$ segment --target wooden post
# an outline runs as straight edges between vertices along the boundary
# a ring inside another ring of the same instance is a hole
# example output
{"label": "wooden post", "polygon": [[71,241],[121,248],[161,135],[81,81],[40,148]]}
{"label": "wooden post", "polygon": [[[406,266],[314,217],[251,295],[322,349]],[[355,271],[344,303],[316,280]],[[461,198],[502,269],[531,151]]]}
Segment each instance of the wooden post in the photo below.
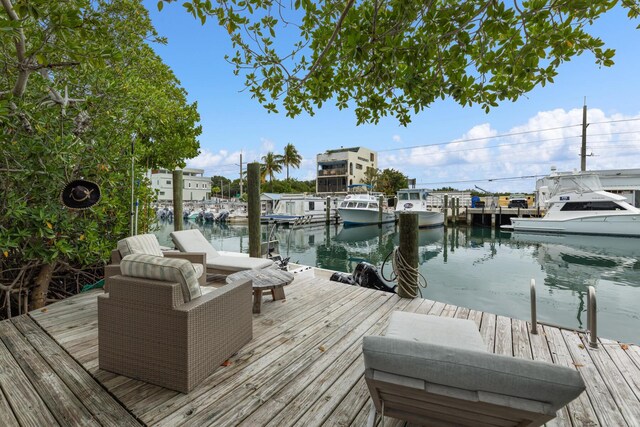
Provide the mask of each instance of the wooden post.
{"label": "wooden post", "polygon": [[452,219],[454,227],[457,225],[456,208],[456,199],[452,197],[451,202]]}
{"label": "wooden post", "polygon": [[418,213],[402,212],[399,216],[399,250],[407,266],[399,268],[402,272],[398,277],[398,288],[397,292],[398,296],[405,298],[414,298],[418,296]]}
{"label": "wooden post", "polygon": [[252,257],[261,257],[261,240],[260,217],[260,164],[256,162],[247,164],[247,173],[248,215],[249,247],[249,255]]}
{"label": "wooden post", "polygon": [[445,227],[448,226],[448,195],[445,194],[444,197],[444,212],[445,218],[444,225]]}
{"label": "wooden post", "polygon": [[174,231],[179,231],[183,230],[183,174],[182,170],[178,169],[173,171],[173,180],[172,178],[173,193]]}
{"label": "wooden post", "polygon": [[326,201],[326,225],[329,225],[331,220],[330,213],[331,215],[331,197],[329,196],[327,196]]}
{"label": "wooden post", "polygon": [[378,220],[378,224],[380,227],[382,223],[383,213],[383,204],[384,196],[380,195],[379,198],[379,205]]}

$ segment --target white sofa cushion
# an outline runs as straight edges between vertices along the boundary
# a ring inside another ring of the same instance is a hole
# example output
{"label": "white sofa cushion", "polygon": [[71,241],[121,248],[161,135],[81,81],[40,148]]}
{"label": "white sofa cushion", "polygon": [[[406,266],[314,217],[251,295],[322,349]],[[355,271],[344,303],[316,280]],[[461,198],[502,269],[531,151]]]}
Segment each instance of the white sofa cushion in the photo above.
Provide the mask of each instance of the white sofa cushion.
{"label": "white sofa cushion", "polygon": [[205,252],[207,263],[220,255],[199,230],[195,229],[191,229],[189,230],[184,230],[171,232],[170,235],[177,248],[182,252]]}
{"label": "white sofa cushion", "polygon": [[170,235],[177,248],[183,252],[205,252],[207,267],[219,270],[227,271],[231,273],[245,270],[266,268],[274,265],[273,261],[268,259],[251,257],[232,256],[220,255],[199,230],[195,229],[174,231]]}
{"label": "white sofa cushion", "polygon": [[121,240],[116,244],[122,258],[128,255],[133,254],[144,254],[162,257],[164,256],[157,238],[154,234],[144,234],[140,235],[132,236]]}
{"label": "white sofa cushion", "polygon": [[[197,270],[192,263],[185,259],[168,258],[150,255],[140,254],[131,254],[124,257],[120,263],[121,275],[170,282],[175,282],[180,283],[185,303],[201,296],[202,294],[198,279],[199,276]],[[202,266],[200,266],[201,272],[202,274]]]}

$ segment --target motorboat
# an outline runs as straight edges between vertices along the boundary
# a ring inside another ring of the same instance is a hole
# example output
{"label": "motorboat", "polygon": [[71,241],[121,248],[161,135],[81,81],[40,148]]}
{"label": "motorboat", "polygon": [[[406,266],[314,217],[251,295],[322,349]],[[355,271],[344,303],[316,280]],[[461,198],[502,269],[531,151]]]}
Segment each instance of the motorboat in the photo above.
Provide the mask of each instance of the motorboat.
{"label": "motorboat", "polygon": [[542,218],[511,218],[511,226],[501,227],[517,231],[578,234],[607,235],[640,237],[640,209],[629,204],[623,196],[609,192],[603,190],[597,175],[586,173],[578,173],[571,175],[551,175],[552,183],[549,188],[550,197],[547,202],[547,212]]}
{"label": "motorboat", "polygon": [[429,192],[425,189],[402,189],[397,192],[397,202],[395,208],[395,214],[397,218],[401,212],[414,212],[418,214],[418,227],[428,227],[443,226],[445,218],[444,214],[441,210],[431,207],[428,203]]}
{"label": "motorboat", "polygon": [[[326,199],[321,197],[303,194],[284,194],[278,201],[273,213],[260,215],[261,223],[276,223],[286,225],[300,225],[312,223],[317,223],[326,221]],[[335,208],[331,208],[330,214],[332,218],[336,217]]]}
{"label": "motorboat", "polygon": [[337,210],[344,223],[345,226],[362,225],[395,222],[395,217],[394,212],[387,207],[383,196],[381,205],[381,193],[376,193],[368,191],[370,186],[362,184],[349,186],[349,189],[359,189],[362,191],[357,193],[348,194],[340,204]]}

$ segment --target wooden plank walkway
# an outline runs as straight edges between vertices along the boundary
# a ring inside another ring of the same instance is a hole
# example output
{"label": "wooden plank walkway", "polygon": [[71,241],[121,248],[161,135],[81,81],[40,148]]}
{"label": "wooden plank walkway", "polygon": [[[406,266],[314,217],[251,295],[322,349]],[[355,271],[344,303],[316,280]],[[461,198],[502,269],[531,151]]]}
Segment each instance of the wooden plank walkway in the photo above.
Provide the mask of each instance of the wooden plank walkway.
{"label": "wooden plank walkway", "polygon": [[[180,425],[251,426],[363,426],[370,407],[369,395],[363,377],[362,336],[383,333],[390,312],[397,310],[475,320],[489,351],[523,358],[542,360],[578,369],[587,384],[586,392],[561,411],[549,426],[640,426],[640,347],[602,339],[599,349],[590,349],[585,336],[576,332],[543,326],[539,335],[530,335],[528,322],[422,299],[408,300],[387,293],[335,283],[321,278],[297,278],[286,290],[287,300],[273,301],[266,297],[260,314],[254,315],[254,339],[230,360],[230,365],[221,367],[189,394],[182,394],[98,369],[96,296],[102,291],[94,291],[64,300],[37,312],[0,323],[0,425],[133,425],[176,426]],[[387,419],[384,426],[402,426],[398,420]]]}

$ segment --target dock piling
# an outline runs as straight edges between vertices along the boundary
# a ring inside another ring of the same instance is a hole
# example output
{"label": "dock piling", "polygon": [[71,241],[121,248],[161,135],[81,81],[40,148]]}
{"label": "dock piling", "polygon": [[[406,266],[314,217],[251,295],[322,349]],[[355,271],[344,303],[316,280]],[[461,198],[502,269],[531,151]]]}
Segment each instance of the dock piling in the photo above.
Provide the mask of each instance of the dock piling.
{"label": "dock piling", "polygon": [[183,230],[183,170],[177,169],[172,172],[173,177],[172,181],[173,193],[173,212],[174,230],[179,231]]}
{"label": "dock piling", "polygon": [[261,241],[260,218],[260,164],[256,162],[247,164],[247,176],[248,218],[249,244],[249,255],[252,257],[261,257]]}
{"label": "dock piling", "polygon": [[329,196],[327,196],[326,201],[326,225],[329,225],[331,220],[331,216],[330,218],[331,212],[331,197]]}
{"label": "dock piling", "polygon": [[410,212],[402,212],[399,216],[399,245],[398,250],[405,264],[398,267],[398,286],[397,295],[403,298],[416,298],[418,294],[418,214]]}
{"label": "dock piling", "polygon": [[445,194],[444,197],[443,207],[444,209],[444,226],[447,227],[448,225],[448,195]]}

